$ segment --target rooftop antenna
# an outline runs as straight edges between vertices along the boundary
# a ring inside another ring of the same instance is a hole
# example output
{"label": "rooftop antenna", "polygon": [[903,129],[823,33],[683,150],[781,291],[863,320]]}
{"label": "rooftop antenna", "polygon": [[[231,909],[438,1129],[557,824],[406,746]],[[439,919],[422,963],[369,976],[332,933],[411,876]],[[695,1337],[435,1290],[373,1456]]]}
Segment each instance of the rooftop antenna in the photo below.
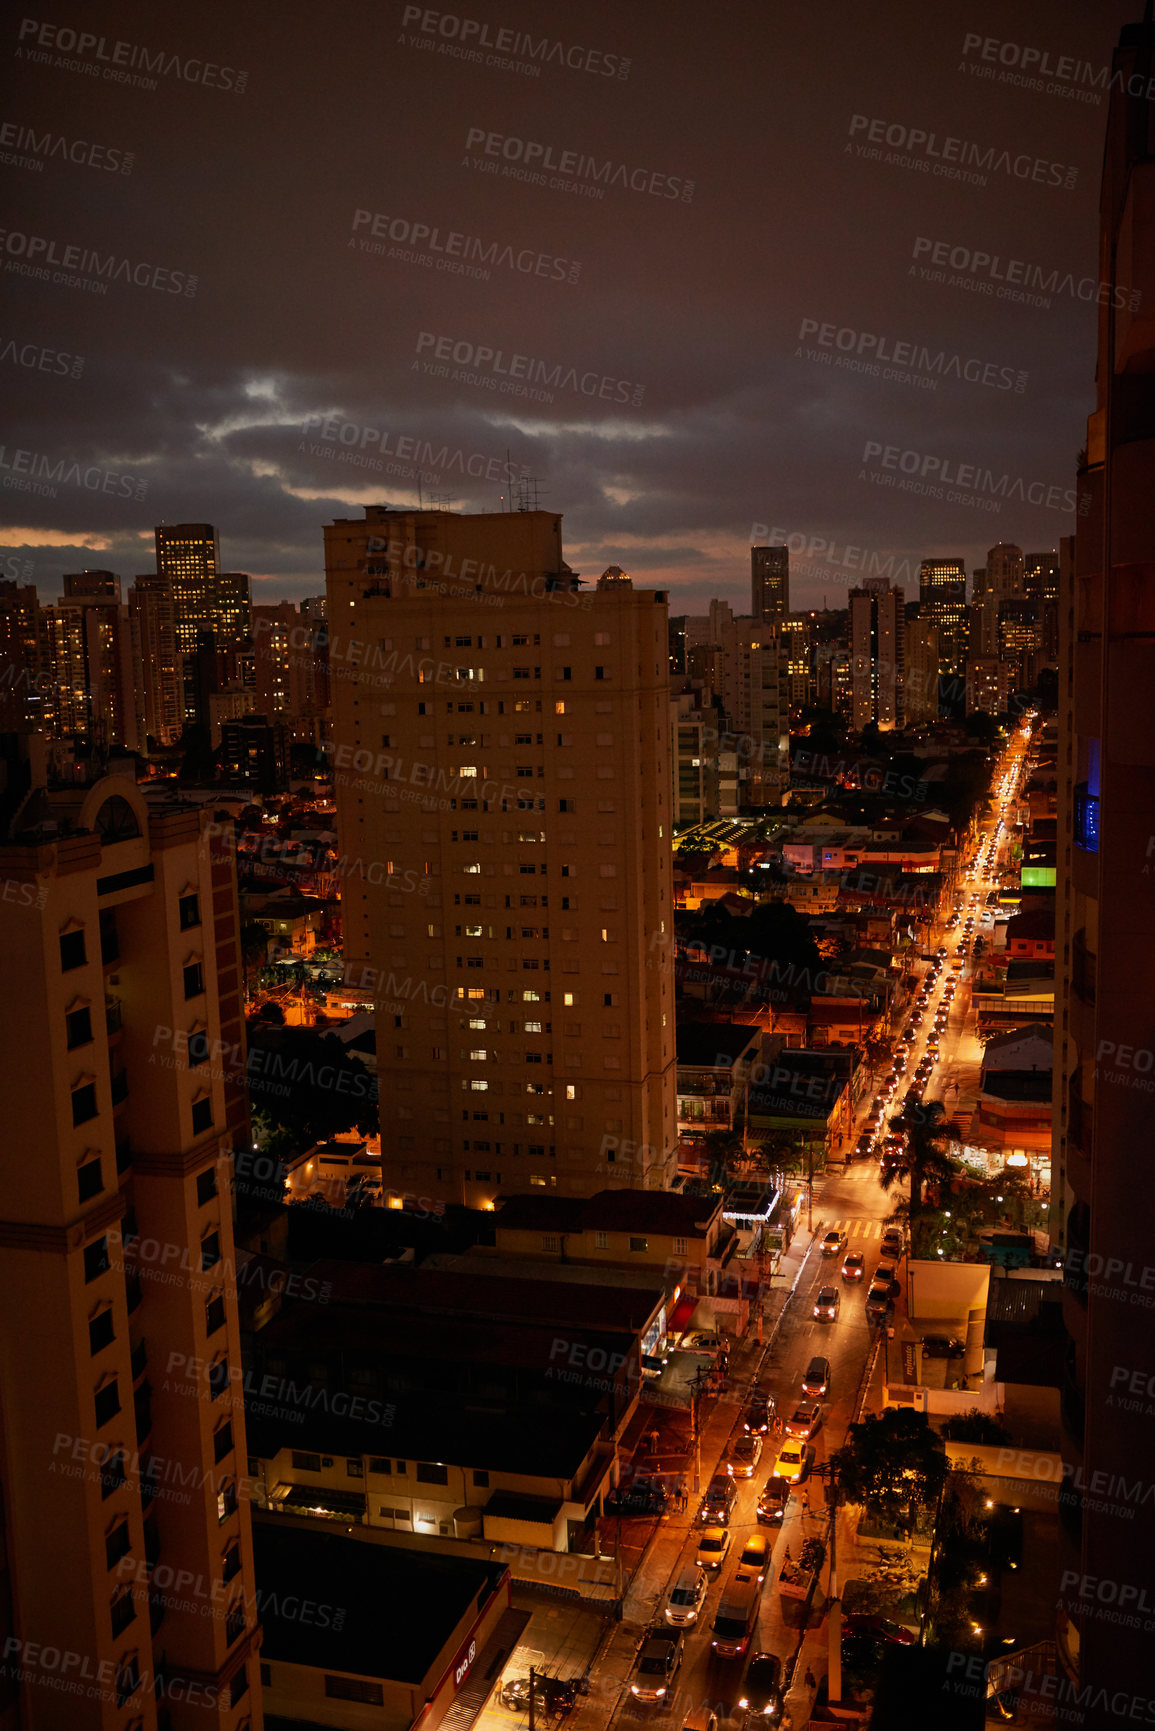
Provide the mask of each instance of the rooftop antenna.
{"label": "rooftop antenna", "polygon": [[517,481],[517,511],[522,512],[539,511],[539,490],[540,484],[538,478],[528,475],[524,475]]}

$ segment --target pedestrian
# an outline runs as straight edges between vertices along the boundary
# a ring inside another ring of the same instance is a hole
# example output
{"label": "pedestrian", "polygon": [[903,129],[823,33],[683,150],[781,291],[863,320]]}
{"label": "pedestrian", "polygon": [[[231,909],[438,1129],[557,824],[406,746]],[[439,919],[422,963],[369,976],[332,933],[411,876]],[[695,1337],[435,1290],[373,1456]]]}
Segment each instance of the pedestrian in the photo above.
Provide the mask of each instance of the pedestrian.
{"label": "pedestrian", "polygon": [[802,1497],[802,1505],[804,1514],[809,1516],[810,1512],[809,1491],[804,1489]]}
{"label": "pedestrian", "polygon": [[649,1442],[651,1454],[657,1454],[660,1443],[660,1431],[655,1427],[649,1434]]}
{"label": "pedestrian", "polygon": [[816,1691],[817,1685],[813,1671],[808,1664],[805,1674],[804,1681],[807,1687]]}

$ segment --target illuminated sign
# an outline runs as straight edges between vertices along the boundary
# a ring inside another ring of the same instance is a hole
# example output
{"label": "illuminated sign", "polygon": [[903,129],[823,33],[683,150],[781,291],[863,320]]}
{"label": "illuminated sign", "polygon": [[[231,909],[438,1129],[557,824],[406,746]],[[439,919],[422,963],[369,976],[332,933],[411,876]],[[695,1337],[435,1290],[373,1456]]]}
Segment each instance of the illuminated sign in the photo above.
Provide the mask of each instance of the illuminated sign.
{"label": "illuminated sign", "polygon": [[459,1656],[454,1667],[454,1681],[455,1689],[459,1687],[468,1674],[477,1656],[477,1643],[475,1638],[470,1640]]}

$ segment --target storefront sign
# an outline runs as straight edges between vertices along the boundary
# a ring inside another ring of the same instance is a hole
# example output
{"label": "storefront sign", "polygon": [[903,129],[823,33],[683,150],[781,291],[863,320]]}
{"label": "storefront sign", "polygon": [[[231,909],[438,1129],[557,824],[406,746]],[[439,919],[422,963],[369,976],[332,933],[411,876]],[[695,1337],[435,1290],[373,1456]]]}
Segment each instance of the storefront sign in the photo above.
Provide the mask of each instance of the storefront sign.
{"label": "storefront sign", "polygon": [[459,1655],[453,1667],[454,1685],[458,1689],[468,1675],[477,1655],[477,1642],[475,1638],[469,1640]]}

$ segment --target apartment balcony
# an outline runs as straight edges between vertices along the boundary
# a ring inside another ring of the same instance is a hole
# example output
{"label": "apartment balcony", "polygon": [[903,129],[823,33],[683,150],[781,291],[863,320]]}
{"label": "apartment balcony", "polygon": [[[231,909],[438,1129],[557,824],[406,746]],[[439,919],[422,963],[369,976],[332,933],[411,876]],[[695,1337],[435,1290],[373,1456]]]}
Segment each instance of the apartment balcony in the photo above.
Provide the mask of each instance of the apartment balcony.
{"label": "apartment balcony", "polygon": [[701,1098],[731,1098],[734,1092],[732,1079],[720,1080],[679,1075],[676,1090],[679,1096]]}

